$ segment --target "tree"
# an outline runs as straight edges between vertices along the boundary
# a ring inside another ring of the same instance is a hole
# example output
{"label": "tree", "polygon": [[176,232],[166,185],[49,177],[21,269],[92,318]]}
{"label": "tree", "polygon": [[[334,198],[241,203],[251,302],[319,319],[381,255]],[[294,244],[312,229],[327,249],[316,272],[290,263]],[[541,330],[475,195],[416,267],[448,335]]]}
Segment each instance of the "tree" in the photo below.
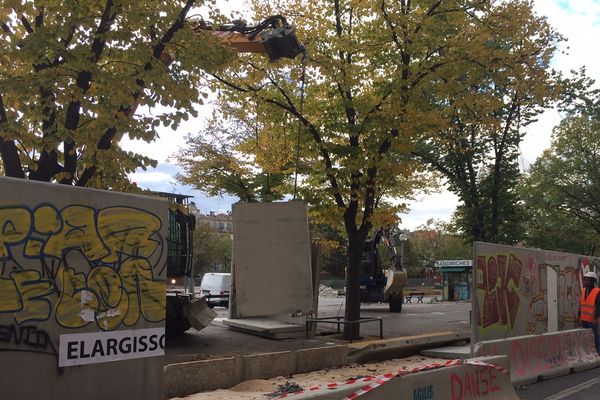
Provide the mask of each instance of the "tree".
{"label": "tree", "polygon": [[551,147],[539,157],[531,168],[521,190],[530,214],[527,225],[527,243],[532,245],[554,250],[560,250],[593,255],[598,253],[600,240],[600,120],[592,108],[584,112],[571,115],[566,118],[554,129]]}
{"label": "tree", "polygon": [[463,62],[469,64],[468,73],[459,74],[454,82],[457,87],[451,96],[440,99],[440,112],[446,113],[452,122],[432,136],[423,138],[418,145],[415,153],[434,170],[442,174],[452,192],[457,194],[462,203],[456,211],[455,222],[469,241],[475,240],[511,244],[519,240],[523,210],[518,207],[519,201],[515,188],[520,176],[518,161],[519,147],[524,134],[522,128],[534,121],[535,116],[558,99],[562,88],[562,78],[550,68],[550,60],[561,37],[550,27],[545,19],[534,14],[528,1],[494,2],[480,18],[481,28],[476,36],[468,35],[466,41],[485,43],[489,50],[484,54],[466,53]]}
{"label": "tree", "polygon": [[194,276],[197,276],[209,270],[214,253],[214,245],[215,241],[213,237],[213,231],[209,223],[205,222],[198,222],[194,231],[193,238],[193,252],[194,256],[193,265]]}
{"label": "tree", "polygon": [[287,152],[271,152],[270,156],[278,159],[274,162],[265,161],[265,168],[257,168],[254,159],[245,159],[239,155],[249,146],[264,146],[260,153],[265,157],[267,153],[266,148],[272,141],[264,137],[265,135],[258,136],[256,126],[248,126],[252,119],[244,120],[232,118],[228,120],[224,120],[221,115],[215,114],[207,123],[207,127],[194,135],[188,136],[188,146],[180,151],[175,157],[178,163],[183,169],[183,173],[176,176],[177,180],[182,183],[191,186],[212,196],[219,196],[225,194],[236,197],[242,202],[273,201],[282,199],[286,192],[286,182],[291,175],[290,161],[283,161],[280,157],[287,157]]}
{"label": "tree", "polygon": [[439,220],[430,219],[424,224],[418,227],[409,236],[407,258],[407,267],[412,271],[417,272],[422,268],[433,268],[437,260],[448,259],[472,259],[472,244],[464,241],[459,235],[452,233],[447,223]]}
{"label": "tree", "polygon": [[[232,55],[207,35],[194,33],[186,21],[195,1],[164,1],[150,0],[138,2],[107,0],[103,2],[43,2],[17,1],[3,2],[0,8],[0,149],[4,172],[7,176],[82,186],[126,189],[129,184],[126,173],[155,164],[153,160],[142,155],[124,151],[119,147],[119,140],[126,134],[131,138],[152,141],[157,135],[157,129],[161,124],[176,129],[180,121],[196,114],[193,105],[201,101],[201,71],[212,71],[215,67],[224,65]],[[163,107],[149,116],[147,110]],[[178,59],[167,68],[172,56]]]}
{"label": "tree", "polygon": [[318,240],[320,256],[319,263],[321,276],[329,278],[342,278],[345,276],[346,260],[347,262],[346,246],[347,241],[345,233],[327,224],[311,224],[310,229],[312,240]]}
{"label": "tree", "polygon": [[216,264],[221,266],[223,272],[231,272],[232,251],[232,247],[233,243],[232,239],[232,235],[227,233],[219,233],[217,236],[217,241],[215,247],[214,259]]}
{"label": "tree", "polygon": [[231,234],[216,232],[208,222],[199,222],[194,233],[193,245],[194,255],[194,277],[204,272],[211,271],[212,266],[218,265],[221,272],[229,272],[231,264],[232,241]]}
{"label": "tree", "polygon": [[[440,137],[439,133],[450,129],[459,99],[466,97],[462,109],[475,108],[479,110],[478,116],[493,109],[486,103],[493,100],[494,106],[500,95],[476,96],[474,88],[467,97],[463,86],[486,88],[501,86],[522,78],[542,79],[524,72],[530,68],[528,48],[519,47],[517,38],[527,43],[539,40],[542,48],[548,32],[535,33],[531,19],[518,17],[519,12],[530,10],[529,3],[443,1],[312,1],[289,0],[278,4],[280,12],[294,16],[300,39],[308,48],[306,70],[293,66],[275,70],[260,60],[247,58],[237,68],[215,75],[226,117],[257,120],[259,136],[275,130],[285,139],[276,140],[269,150],[277,148],[289,154],[297,154],[299,197],[310,203],[317,223],[327,222],[334,226],[343,225],[348,241],[348,258],[345,320],[354,321],[360,317],[360,260],[365,240],[372,228],[393,223],[402,204],[392,207],[390,198],[409,199],[416,190],[427,188],[432,181],[413,157],[413,144],[424,137],[433,140]],[[269,5],[257,0],[253,2],[256,20],[273,12]],[[261,147],[247,150],[245,156],[264,167]],[[359,324],[345,324],[344,336],[352,340],[359,336]],[[542,66],[547,62],[545,53],[536,53]],[[520,36],[512,38],[504,31],[518,31]],[[290,120],[300,125],[298,130],[290,129]]]}

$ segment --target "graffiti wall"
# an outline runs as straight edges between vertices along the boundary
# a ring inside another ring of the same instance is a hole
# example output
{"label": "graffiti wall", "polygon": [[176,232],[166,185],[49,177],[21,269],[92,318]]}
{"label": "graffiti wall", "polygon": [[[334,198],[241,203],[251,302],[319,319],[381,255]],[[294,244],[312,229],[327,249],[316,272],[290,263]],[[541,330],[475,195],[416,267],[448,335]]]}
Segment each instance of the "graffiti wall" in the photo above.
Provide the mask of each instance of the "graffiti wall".
{"label": "graffiti wall", "polygon": [[167,202],[154,198],[9,179],[0,177],[0,371],[0,385],[12,395],[6,398],[69,398],[74,392],[84,398],[160,398],[162,383],[162,356],[164,352],[165,288],[166,234]]}
{"label": "graffiti wall", "polygon": [[574,329],[577,322],[582,274],[590,270],[600,270],[600,259],[571,254],[477,242],[474,245],[474,279],[475,295],[473,301],[473,310],[475,342]]}

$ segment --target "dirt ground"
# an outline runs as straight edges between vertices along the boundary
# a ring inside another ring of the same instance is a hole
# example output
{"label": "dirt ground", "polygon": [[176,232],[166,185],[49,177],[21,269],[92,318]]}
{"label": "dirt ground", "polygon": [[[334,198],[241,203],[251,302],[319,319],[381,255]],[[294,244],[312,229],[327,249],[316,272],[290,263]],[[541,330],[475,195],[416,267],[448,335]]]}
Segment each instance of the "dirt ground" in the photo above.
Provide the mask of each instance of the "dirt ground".
{"label": "dirt ground", "polygon": [[218,390],[196,394],[185,397],[186,400],[268,400],[286,392],[296,391],[333,382],[343,382],[353,378],[359,378],[384,374],[401,369],[408,369],[444,360],[419,356],[414,356],[406,358],[390,360],[362,365],[352,364],[339,368],[322,370],[304,374],[299,374],[288,377],[278,377],[266,380],[253,380],[245,381],[227,390]]}

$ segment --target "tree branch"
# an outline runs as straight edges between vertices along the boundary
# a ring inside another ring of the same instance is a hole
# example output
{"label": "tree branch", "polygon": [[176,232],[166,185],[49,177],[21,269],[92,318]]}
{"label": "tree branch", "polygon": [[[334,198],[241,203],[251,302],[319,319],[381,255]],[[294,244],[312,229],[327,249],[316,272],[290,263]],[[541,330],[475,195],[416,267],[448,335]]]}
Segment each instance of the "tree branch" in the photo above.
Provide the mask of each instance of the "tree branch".
{"label": "tree branch", "polygon": [[5,108],[3,102],[2,96],[0,93],[0,155],[2,158],[4,171],[6,176],[11,177],[25,179],[25,174],[20,159],[18,150],[13,140],[6,140],[2,132],[6,130],[5,126],[8,125],[8,120]]}
{"label": "tree branch", "polygon": [[24,27],[29,34],[33,34],[34,32],[34,31],[31,25],[24,15],[23,14],[20,18],[20,20],[22,23]]}
{"label": "tree branch", "polygon": [[337,206],[342,208],[346,207],[343,199],[341,195],[339,185],[332,171],[334,170],[332,161],[329,153],[323,145],[321,135],[317,127],[312,124],[306,117],[299,112],[293,104],[285,104],[275,99],[265,97],[259,94],[259,89],[251,87],[245,88],[235,84],[223,78],[213,74],[212,76],[220,82],[229,87],[237,91],[245,93],[251,92],[256,96],[263,101],[281,108],[297,118],[308,129],[317,145],[325,163],[326,171],[326,175],[333,190],[333,195]]}
{"label": "tree branch", "polygon": [[[154,59],[162,61],[168,68],[168,64],[160,59],[167,45],[173,38],[177,31],[184,27],[185,19],[195,0],[188,0],[175,21],[155,46],[152,53]],[[115,118],[119,118],[118,114],[124,114],[125,116],[132,117],[137,107],[139,97],[141,96],[144,86],[143,80],[138,79],[139,90],[132,94],[133,101],[131,106],[127,107],[121,106]],[[112,145],[112,141],[115,137],[117,130],[115,126],[107,129],[97,144],[97,150],[108,150]],[[76,185],[79,186],[85,186],[89,181],[97,172],[97,166],[93,165],[85,168]],[[152,69],[152,60],[149,60],[144,66],[144,71],[148,71]]]}
{"label": "tree branch", "polygon": [[364,210],[360,227],[359,229],[363,229],[370,230],[371,227],[370,218],[374,210],[376,198],[375,197],[376,180],[378,171],[377,165],[384,155],[388,153],[391,147],[392,139],[398,138],[400,132],[394,127],[390,132],[390,136],[386,137],[377,150],[377,156],[372,166],[367,168],[367,177],[365,185],[365,193]]}
{"label": "tree branch", "polygon": [[381,9],[386,23],[390,29],[392,36],[392,40],[400,51],[403,51],[402,45],[400,42],[399,36],[396,31],[395,27],[392,23],[386,10],[385,1],[386,0],[382,0],[381,5]]}
{"label": "tree branch", "polygon": [[[104,50],[106,42],[104,36],[110,29],[115,20],[117,14],[112,0],[107,1],[92,44],[92,56],[90,60],[94,63],[98,63]],[[68,175],[61,180],[61,184],[72,185],[76,176],[77,164],[77,156],[75,150],[75,142],[72,140],[65,140],[63,144],[64,170]],[[72,131],[78,128],[80,117],[81,103],[80,99],[69,103],[65,120],[65,128]],[[92,73],[87,70],[79,71],[76,81],[77,86],[81,89],[83,95],[87,92],[90,87],[92,78]],[[67,38],[66,43],[69,43]]]}

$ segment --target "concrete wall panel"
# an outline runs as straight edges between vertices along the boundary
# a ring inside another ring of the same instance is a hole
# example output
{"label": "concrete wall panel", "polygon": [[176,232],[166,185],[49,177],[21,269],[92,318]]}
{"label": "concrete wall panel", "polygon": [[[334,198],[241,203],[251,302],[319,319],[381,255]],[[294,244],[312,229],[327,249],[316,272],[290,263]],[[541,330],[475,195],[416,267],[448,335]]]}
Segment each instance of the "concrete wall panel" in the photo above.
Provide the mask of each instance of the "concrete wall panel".
{"label": "concrete wall panel", "polygon": [[0,385],[3,399],[62,399],[73,398],[96,399],[157,399],[162,398],[166,272],[167,202],[154,198],[5,178],[0,178],[0,369]]}
{"label": "concrete wall panel", "polygon": [[233,226],[234,230],[233,259],[235,302],[231,318],[253,317],[300,312],[306,313],[312,309],[313,296],[310,251],[310,240],[306,204],[299,202],[283,202],[279,203],[269,203],[233,204]]}
{"label": "concrete wall panel", "polygon": [[474,247],[474,280],[473,317],[475,321],[473,342],[483,341],[574,329],[577,322],[582,274],[590,269],[600,271],[600,258],[596,258],[572,254],[475,242]]}

